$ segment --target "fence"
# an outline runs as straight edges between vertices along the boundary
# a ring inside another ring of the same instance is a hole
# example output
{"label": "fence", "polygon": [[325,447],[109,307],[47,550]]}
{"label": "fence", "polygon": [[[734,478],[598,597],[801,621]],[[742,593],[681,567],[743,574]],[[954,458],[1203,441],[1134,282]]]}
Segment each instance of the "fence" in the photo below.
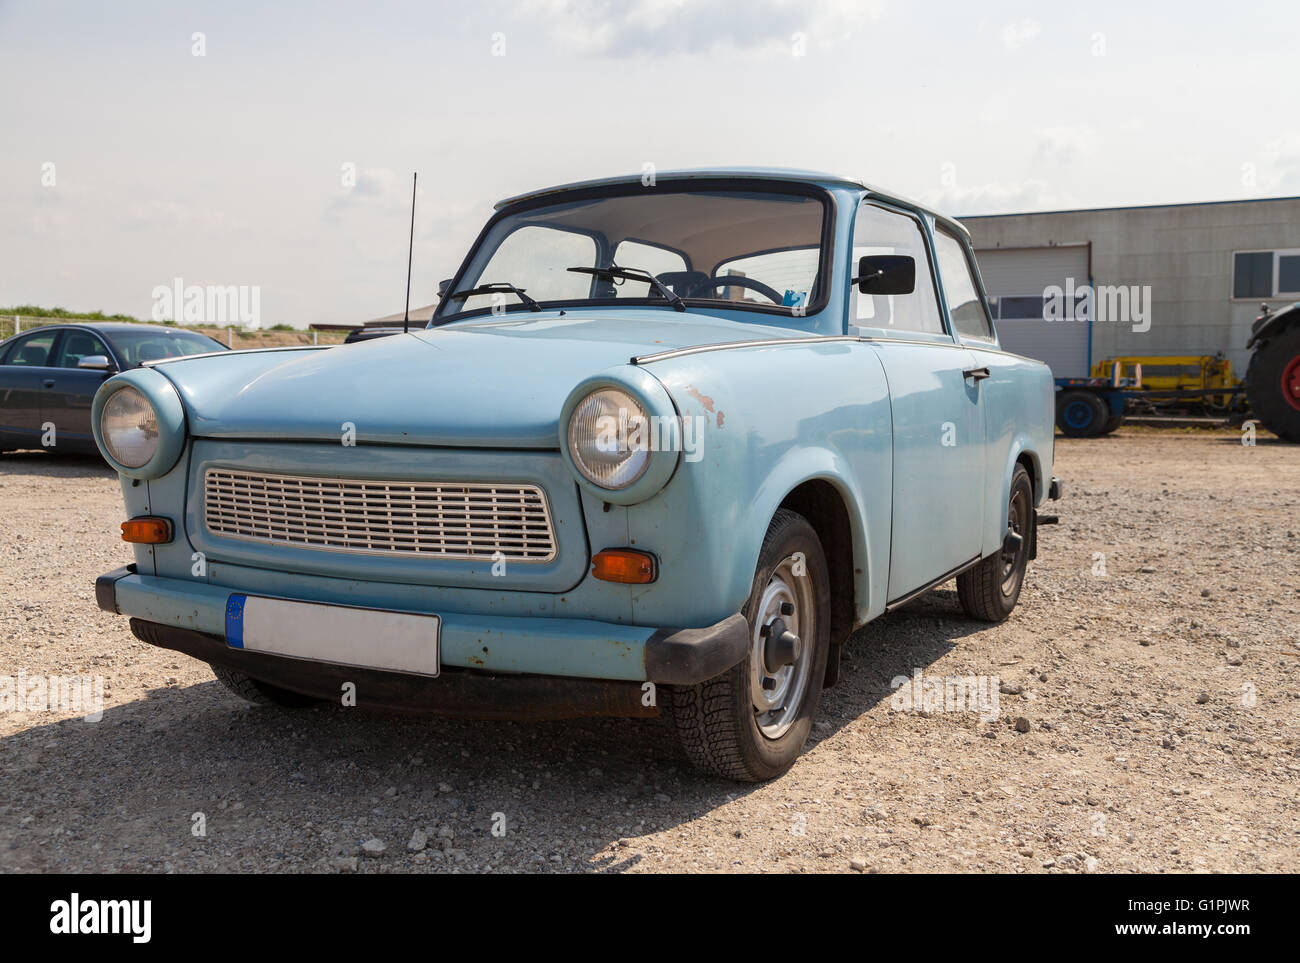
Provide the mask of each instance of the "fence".
{"label": "fence", "polygon": [[[65,317],[41,317],[14,315],[5,315],[0,326],[0,340],[27,330],[47,326],[68,323],[96,324],[101,322],[94,319]],[[233,347],[236,332],[235,328],[227,326],[225,338],[227,347]],[[311,331],[313,345],[319,344],[318,331]]]}

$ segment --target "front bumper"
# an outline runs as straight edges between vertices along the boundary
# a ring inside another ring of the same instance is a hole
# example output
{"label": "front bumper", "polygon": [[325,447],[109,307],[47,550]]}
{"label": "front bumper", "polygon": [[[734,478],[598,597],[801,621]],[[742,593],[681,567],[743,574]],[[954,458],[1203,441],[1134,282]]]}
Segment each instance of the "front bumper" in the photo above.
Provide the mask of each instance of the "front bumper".
{"label": "front bumper", "polygon": [[[739,613],[705,628],[658,628],[576,619],[495,616],[440,611],[440,660],[443,667],[498,674],[554,676],[563,678],[692,685],[717,676],[745,658],[751,641],[747,619]],[[100,608],[145,623],[186,631],[224,642],[226,604],[233,590],[198,581],[142,575],[131,565],[101,575],[96,581],[96,599]]]}

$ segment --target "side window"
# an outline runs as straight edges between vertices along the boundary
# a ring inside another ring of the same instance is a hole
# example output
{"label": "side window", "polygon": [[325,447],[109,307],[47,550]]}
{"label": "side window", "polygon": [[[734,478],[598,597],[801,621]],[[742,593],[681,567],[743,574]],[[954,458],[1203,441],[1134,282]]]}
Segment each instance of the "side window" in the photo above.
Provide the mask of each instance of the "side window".
{"label": "side window", "polygon": [[21,338],[11,346],[4,362],[10,365],[36,367],[48,366],[52,346],[58,334],[57,330],[48,332],[34,332]]}
{"label": "side window", "polygon": [[964,337],[992,341],[992,328],[984,305],[979,297],[964,245],[941,227],[935,231],[935,243],[938,266],[956,333]]}
{"label": "side window", "polygon": [[84,356],[102,355],[111,359],[112,356],[99,338],[88,332],[68,330],[60,343],[51,366],[62,368],[76,368]]}
{"label": "side window", "polygon": [[852,271],[855,275],[860,257],[884,254],[899,254],[913,257],[916,264],[916,287],[909,295],[863,295],[853,286],[851,296],[850,323],[865,327],[940,334],[944,332],[924,236],[919,222],[914,218],[864,202],[859,208],[854,225]]}

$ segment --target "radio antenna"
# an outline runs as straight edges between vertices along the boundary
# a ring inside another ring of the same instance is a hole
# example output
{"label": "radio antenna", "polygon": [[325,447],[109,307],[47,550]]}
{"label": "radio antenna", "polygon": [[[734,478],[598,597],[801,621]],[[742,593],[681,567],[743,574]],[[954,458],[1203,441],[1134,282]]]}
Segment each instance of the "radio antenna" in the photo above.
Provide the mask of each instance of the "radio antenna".
{"label": "radio antenna", "polygon": [[408,269],[403,329],[404,334],[409,332],[409,308],[411,272],[413,249],[413,236],[416,200],[416,185],[418,177],[418,172],[413,172],[412,203],[410,234],[408,245]]}

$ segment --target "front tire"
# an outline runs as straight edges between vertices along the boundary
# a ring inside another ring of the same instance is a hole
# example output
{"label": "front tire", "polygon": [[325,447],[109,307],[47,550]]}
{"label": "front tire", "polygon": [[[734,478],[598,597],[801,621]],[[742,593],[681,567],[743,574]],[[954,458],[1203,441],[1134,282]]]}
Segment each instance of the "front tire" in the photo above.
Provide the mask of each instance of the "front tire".
{"label": "front tire", "polygon": [[[756,782],[774,778],[789,770],[806,742],[820,699],[830,645],[830,579],[824,552],[815,531],[802,516],[782,508],[776,513],[765,536],[749,598],[743,611],[752,633],[748,656],[734,667],[701,684],[675,687],[671,694],[672,716],[683,748],[695,766],[735,781]],[[783,638],[787,633],[797,637],[797,645]]]}
{"label": "front tire", "polygon": [[1012,478],[1008,508],[1008,535],[1013,534],[1020,539],[1005,539],[1003,549],[956,577],[960,603],[968,616],[984,621],[999,622],[1007,618],[1016,605],[1023,583],[1031,544],[1034,536],[1033,491],[1029,475],[1023,465],[1017,465]]}

